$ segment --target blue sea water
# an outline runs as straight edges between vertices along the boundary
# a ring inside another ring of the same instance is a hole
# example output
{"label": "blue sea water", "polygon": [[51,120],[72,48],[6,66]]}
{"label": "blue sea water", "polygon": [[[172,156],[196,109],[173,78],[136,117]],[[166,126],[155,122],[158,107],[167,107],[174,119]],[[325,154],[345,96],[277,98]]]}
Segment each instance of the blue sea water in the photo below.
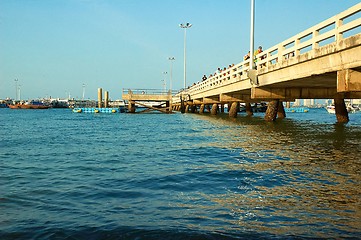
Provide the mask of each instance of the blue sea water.
{"label": "blue sea water", "polygon": [[195,114],[97,114],[73,113],[68,109],[28,110],[0,109],[0,239],[266,239],[338,239],[342,238],[361,239],[361,113],[350,114],[350,122],[346,124],[335,124],[336,118],[322,109],[311,109],[309,113],[289,113],[285,119],[270,123],[264,122],[262,112],[250,117],[240,114],[237,119],[229,119],[225,113],[215,116]]}

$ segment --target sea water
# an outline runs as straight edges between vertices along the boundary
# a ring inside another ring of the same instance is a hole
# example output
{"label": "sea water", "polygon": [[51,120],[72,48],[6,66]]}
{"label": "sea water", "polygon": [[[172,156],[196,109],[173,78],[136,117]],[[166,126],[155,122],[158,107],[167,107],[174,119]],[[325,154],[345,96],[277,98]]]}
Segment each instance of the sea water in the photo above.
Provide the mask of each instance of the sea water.
{"label": "sea water", "polygon": [[260,239],[361,238],[361,113],[350,114],[350,123],[337,125],[335,115],[330,115],[323,109],[312,109],[307,113],[289,113],[285,119],[270,123],[264,121],[262,112],[250,117],[241,114],[234,120],[223,114],[213,116],[206,114],[107,114],[73,113],[68,109],[28,110],[0,109],[0,239]]}

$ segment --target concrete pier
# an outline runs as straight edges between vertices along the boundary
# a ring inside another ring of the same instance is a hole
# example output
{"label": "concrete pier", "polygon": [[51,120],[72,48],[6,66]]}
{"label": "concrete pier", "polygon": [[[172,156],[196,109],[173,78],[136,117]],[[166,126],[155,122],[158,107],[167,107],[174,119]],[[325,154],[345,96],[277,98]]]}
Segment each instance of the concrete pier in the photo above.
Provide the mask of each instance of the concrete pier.
{"label": "concrete pier", "polygon": [[336,118],[338,123],[347,123],[349,120],[349,118],[347,110],[344,99],[339,98],[335,98],[334,101],[335,106],[335,110]]}
{"label": "concrete pier", "polygon": [[239,105],[238,102],[232,102],[232,103],[229,110],[229,117],[235,118],[237,117],[238,105]]}
{"label": "concrete pier", "polygon": [[277,113],[277,117],[280,119],[286,118],[286,115],[285,110],[283,104],[282,100],[281,102],[280,100],[279,103]]}
{"label": "concrete pier", "polygon": [[274,121],[276,120],[277,112],[278,112],[279,100],[273,100],[269,102],[268,105],[264,119],[269,122]]}
{"label": "concrete pier", "polygon": [[246,104],[246,110],[247,116],[252,116],[253,114],[252,107],[251,109],[251,105],[248,101]]}
{"label": "concrete pier", "polygon": [[212,105],[211,114],[213,115],[217,115],[218,111],[219,113],[218,104],[214,104]]}

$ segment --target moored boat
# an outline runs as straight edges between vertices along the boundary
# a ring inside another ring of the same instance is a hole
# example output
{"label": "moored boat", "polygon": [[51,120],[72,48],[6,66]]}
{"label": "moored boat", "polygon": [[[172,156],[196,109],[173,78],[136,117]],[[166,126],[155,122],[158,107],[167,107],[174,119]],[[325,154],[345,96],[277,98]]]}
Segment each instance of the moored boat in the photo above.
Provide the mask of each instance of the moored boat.
{"label": "moored boat", "polygon": [[51,106],[46,105],[41,102],[35,101],[32,101],[23,103],[8,104],[8,106],[9,108],[14,109],[47,109],[51,107]]}

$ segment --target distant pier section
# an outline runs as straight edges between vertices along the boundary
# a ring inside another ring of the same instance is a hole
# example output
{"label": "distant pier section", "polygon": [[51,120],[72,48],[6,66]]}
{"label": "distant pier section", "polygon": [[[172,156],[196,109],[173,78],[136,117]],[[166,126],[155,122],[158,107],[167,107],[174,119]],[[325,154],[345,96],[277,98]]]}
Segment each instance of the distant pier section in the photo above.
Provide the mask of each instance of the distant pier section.
{"label": "distant pier section", "polygon": [[136,113],[136,105],[146,109],[143,111],[159,111],[165,113],[172,113],[172,91],[170,90],[168,91],[156,89],[123,89],[122,94],[122,99],[128,102],[128,113]]}

